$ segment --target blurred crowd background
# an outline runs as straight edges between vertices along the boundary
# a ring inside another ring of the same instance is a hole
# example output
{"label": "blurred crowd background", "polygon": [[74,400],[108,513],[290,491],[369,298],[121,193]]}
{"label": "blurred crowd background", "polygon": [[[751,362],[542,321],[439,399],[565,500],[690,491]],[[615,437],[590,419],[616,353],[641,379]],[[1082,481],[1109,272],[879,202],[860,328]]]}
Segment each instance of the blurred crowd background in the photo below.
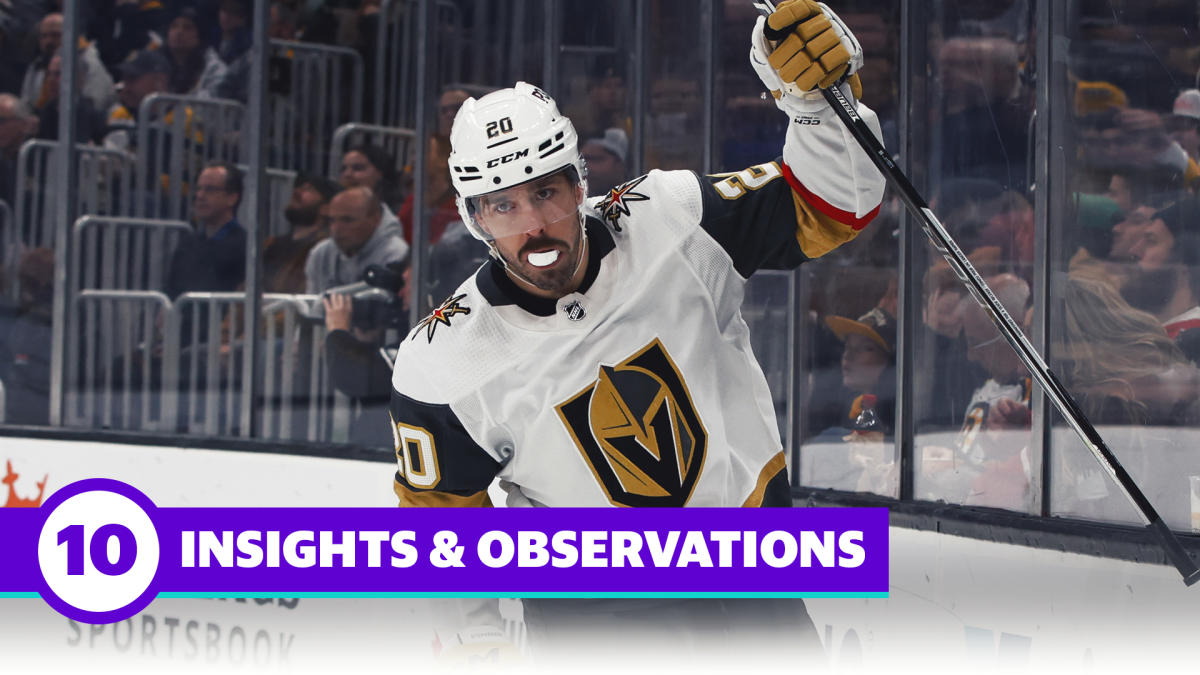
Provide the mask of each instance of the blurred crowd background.
{"label": "blurred crowd background", "polygon": [[[274,0],[258,27],[252,0],[98,0],[78,3],[77,41],[64,45],[62,0],[0,0],[0,410],[6,424],[259,439],[387,451],[388,346],[475,270],[487,254],[459,221],[446,165],[450,124],[462,101],[523,79],[549,90],[578,129],[594,197],[651,168],[727,173],[778,158],[786,123],[747,65],[748,36],[756,14],[749,2],[461,0]],[[1195,0],[972,0],[913,3],[850,0],[834,5],[865,47],[864,101],[880,114],[885,142],[944,223],[1172,526],[1200,529],[1200,452],[1190,433],[1200,422],[1200,205],[1194,194],[1200,183],[1200,3]],[[744,310],[775,396],[797,486],[1131,523],[1136,516],[1111,482],[1042,399],[1010,347],[889,195],[879,218],[855,242],[792,273],[766,273],[751,280]],[[61,115],[74,120],[77,222],[56,223]],[[245,281],[256,269],[263,281],[254,387],[247,387]],[[253,124],[254,36],[265,44],[265,129]],[[76,90],[65,96],[61,82],[66,49],[77,58]],[[267,136],[261,166],[250,166],[249,142]],[[66,336],[56,356],[52,337],[59,322]],[[253,241],[261,241],[261,256],[246,260]],[[247,182],[261,168],[265,184]]]}

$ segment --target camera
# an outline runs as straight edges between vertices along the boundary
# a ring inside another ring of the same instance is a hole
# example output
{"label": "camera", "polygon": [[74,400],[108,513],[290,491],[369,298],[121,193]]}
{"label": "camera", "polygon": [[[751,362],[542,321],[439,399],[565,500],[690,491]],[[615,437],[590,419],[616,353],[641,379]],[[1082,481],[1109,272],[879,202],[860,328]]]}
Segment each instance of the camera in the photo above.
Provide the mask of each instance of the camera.
{"label": "camera", "polygon": [[392,329],[405,328],[407,321],[407,315],[402,299],[398,294],[405,284],[403,277],[403,264],[393,263],[386,266],[377,264],[369,265],[363,274],[362,281],[366,287],[362,292],[353,294],[351,320],[352,325],[363,330],[370,330],[379,328]]}
{"label": "camera", "polygon": [[[351,326],[362,330],[391,329],[407,329],[407,313],[403,300],[398,294],[405,284],[403,277],[405,263],[391,263],[387,265],[374,264],[367,267],[360,282],[332,288],[325,291],[325,295],[341,294],[351,297]],[[315,306],[315,318],[323,318],[323,307],[319,301]]]}

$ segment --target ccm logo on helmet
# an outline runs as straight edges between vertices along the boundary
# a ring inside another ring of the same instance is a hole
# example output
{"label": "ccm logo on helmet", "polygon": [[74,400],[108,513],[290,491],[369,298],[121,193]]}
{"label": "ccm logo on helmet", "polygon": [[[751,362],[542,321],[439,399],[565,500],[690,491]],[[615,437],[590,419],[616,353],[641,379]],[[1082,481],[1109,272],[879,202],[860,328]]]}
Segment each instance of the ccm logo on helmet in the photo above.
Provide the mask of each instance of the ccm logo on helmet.
{"label": "ccm logo on helmet", "polygon": [[529,153],[529,149],[525,149],[517,152],[508,154],[501,157],[489,160],[485,165],[489,168],[493,168],[501,164],[509,163],[517,159],[527,157]]}

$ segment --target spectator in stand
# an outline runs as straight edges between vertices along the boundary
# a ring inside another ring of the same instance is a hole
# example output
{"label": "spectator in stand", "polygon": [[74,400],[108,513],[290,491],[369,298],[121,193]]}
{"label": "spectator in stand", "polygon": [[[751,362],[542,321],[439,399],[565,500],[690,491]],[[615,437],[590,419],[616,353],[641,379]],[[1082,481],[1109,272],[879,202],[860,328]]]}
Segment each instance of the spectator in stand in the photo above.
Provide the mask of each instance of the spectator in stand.
{"label": "spectator in stand", "polygon": [[[1031,420],[1029,409],[1031,381],[1019,358],[988,316],[973,298],[964,298],[962,313],[963,329],[968,344],[967,357],[984,368],[989,377],[975,392],[965,414],[955,454],[961,467],[960,472],[961,486],[970,485],[968,493],[960,496],[968,504],[1014,509],[1028,509],[1032,503],[1028,431]],[[1002,305],[1013,317],[1025,317],[1031,296],[1028,283],[1016,275],[1004,273],[986,279]]]}
{"label": "spectator in stand", "polygon": [[0,372],[5,388],[6,424],[48,425],[51,354],[50,354],[54,281],[54,255],[52,249],[38,248],[24,252],[18,264],[18,276],[20,287],[20,304],[7,334],[3,336],[5,363],[0,364]]}
{"label": "spectator in stand", "polygon": [[937,59],[943,93],[942,136],[959,140],[944,145],[940,164],[945,175],[991,179],[1004,189],[1024,192],[1026,185],[1026,162],[1031,106],[1028,93],[1020,81],[1020,46],[1010,38],[997,37],[951,37],[942,44]]}
{"label": "spectator in stand", "polygon": [[827,316],[825,322],[844,345],[841,363],[843,386],[855,395],[845,425],[847,429],[861,410],[863,394],[873,394],[877,396],[876,413],[889,434],[894,427],[895,384],[894,380],[896,324],[895,320],[883,307],[877,307],[855,320],[839,316]]}
{"label": "spectator in stand", "polygon": [[219,10],[222,0],[175,0],[177,7],[181,5],[195,7],[199,21],[201,41],[207,45],[214,46],[220,43],[222,33],[219,15]]}
{"label": "spectator in stand", "polygon": [[580,136],[584,138],[601,136],[607,128],[621,128],[628,134],[632,132],[632,124],[626,109],[626,92],[628,91],[621,59],[615,58],[599,57],[594,63],[588,76],[586,102],[566,113],[573,122]]}
{"label": "spectator in stand", "polygon": [[46,0],[0,0],[0,92],[19,93],[25,71],[33,56],[30,37],[35,35],[38,24],[52,8],[47,4]]}
{"label": "spectator in stand", "polygon": [[38,119],[26,105],[16,96],[8,93],[0,93],[0,199],[12,206],[16,185],[18,157],[21,145],[35,134],[38,124]]}
{"label": "spectator in stand", "polygon": [[[39,123],[37,138],[48,140],[58,140],[59,110],[62,64],[62,56],[57,54],[51,59],[46,72],[46,99],[37,112]],[[92,106],[91,100],[85,97],[77,97],[76,102],[76,123],[75,130],[79,143],[100,143],[103,139],[105,128],[104,116]],[[81,62],[81,69],[85,70],[87,66]]]}
{"label": "spectator in stand", "polygon": [[1028,281],[1032,282],[1032,268],[1035,252],[1035,234],[1034,211],[1032,205],[1022,194],[1010,190],[1002,194],[995,205],[995,212],[988,219],[979,233],[977,244],[981,248],[995,247],[999,250],[1001,259],[1014,268],[1016,272]]}
{"label": "spectator in stand", "polygon": [[932,204],[950,229],[951,233],[965,250],[971,251],[977,247],[980,235],[994,216],[1000,213],[1005,201],[1005,191],[999,183],[993,180],[978,178],[949,178],[940,185]]}
{"label": "spectator in stand", "polygon": [[298,39],[298,22],[295,10],[289,7],[284,3],[277,0],[270,5],[270,15],[268,33],[270,39],[294,41]]}
{"label": "spectator in stand", "polygon": [[111,69],[128,59],[130,55],[139,50],[158,46],[161,42],[160,36],[165,30],[170,17],[168,5],[160,0],[88,0],[97,5],[87,33],[96,39],[102,62]]}
{"label": "spectator in stand", "polygon": [[[0,11],[0,91],[7,92],[19,91],[26,65],[20,55],[19,36],[23,34],[18,29],[18,22],[5,11]],[[5,9],[1,4],[0,9]]]}
{"label": "spectator in stand", "polygon": [[[371,447],[390,447],[392,441],[387,411],[391,396],[391,364],[381,356],[383,329],[364,329],[354,324],[353,301],[347,295],[329,294],[323,298],[326,333],[324,349],[330,373],[330,379],[336,389],[350,397],[358,404],[360,411],[351,427],[349,442]],[[405,286],[397,294],[399,303],[407,311],[408,284],[409,279],[407,261],[390,263],[386,266],[391,273],[403,275]]]}
{"label": "spectator in stand", "polygon": [[394,157],[384,149],[375,145],[364,144],[353,146],[343,154],[338,181],[343,188],[364,187],[371,189],[381,202],[385,221],[398,221],[393,207],[400,205],[400,177]]}
{"label": "spectator in stand", "polygon": [[603,196],[628,179],[628,172],[626,161],[628,150],[628,138],[623,129],[611,128],[604,131],[601,137],[590,139],[580,148],[588,170],[588,184],[589,196]]}
{"label": "spectator in stand", "polygon": [[[1027,488],[1028,477],[1013,468],[1026,466],[1028,438],[1019,431],[1028,427],[1029,380],[1018,357],[974,299],[964,293],[958,295],[958,308],[952,312],[955,335],[965,338],[965,359],[956,348],[949,358],[938,358],[944,372],[933,377],[934,400],[940,408],[953,400],[964,406],[955,411],[960,429],[956,440],[943,446],[941,441],[919,441],[917,452],[923,487],[919,498],[1018,509],[1027,508],[1032,497]],[[1007,311],[1014,317],[1025,317],[1030,297],[1029,284],[1015,274],[994,272],[1000,264],[996,248],[983,248],[969,256]],[[926,278],[926,289],[959,283],[947,265],[935,265]],[[960,391],[966,376],[973,378],[965,398]],[[949,349],[952,345],[943,338],[934,342],[938,349]],[[939,335],[951,325],[948,321],[938,329]],[[937,425],[945,423],[938,415]]]}
{"label": "spectator in stand", "polygon": [[[431,215],[428,220],[428,242],[434,245],[441,239],[448,225],[460,219],[450,179],[448,160],[450,152],[450,130],[458,110],[471,94],[460,88],[449,88],[440,95],[438,110],[438,126],[430,141],[427,159],[424,199],[424,209]],[[398,217],[404,227],[404,235],[407,241],[414,241],[412,211],[414,204],[414,193],[410,193],[399,208]]]}
{"label": "spectator in stand", "polygon": [[1128,177],[1131,172],[1143,171],[1161,175],[1179,174],[1185,187],[1194,187],[1196,179],[1200,179],[1200,168],[1179,143],[1175,142],[1167,132],[1162,116],[1152,110],[1136,109],[1122,109],[1114,115],[1114,125],[1102,133],[1098,143],[1090,143],[1083,158],[1091,165],[1120,170]]}
{"label": "spectator in stand", "polygon": [[171,68],[168,84],[168,91],[173,94],[190,95],[205,98],[216,97],[221,81],[225,77],[226,67],[214,49],[202,43],[197,12],[191,8],[184,8],[175,17],[169,25],[164,53],[168,57]]}
{"label": "spectator in stand", "polygon": [[296,178],[291,196],[284,212],[285,217],[291,227],[290,233],[269,239],[265,244],[263,256],[263,269],[264,291],[270,293],[302,294],[306,291],[305,267],[309,253],[317,244],[329,236],[329,202],[338,190],[337,184],[325,178],[301,174]]}
{"label": "spectator in stand", "polygon": [[247,234],[235,218],[243,193],[243,175],[235,165],[222,162],[214,162],[206,165],[193,186],[193,215],[195,230],[182,239],[172,255],[164,292],[173,299],[186,292],[195,291],[223,292],[236,290],[244,281]]}
{"label": "spectator in stand", "polygon": [[1127,214],[1136,210],[1139,206],[1148,204],[1165,195],[1179,193],[1184,189],[1184,174],[1176,168],[1166,167],[1145,168],[1125,165],[1114,168],[1105,194],[1114,201],[1118,208]]}
{"label": "spectator in stand", "polygon": [[346,188],[333,197],[329,207],[330,237],[316,245],[309,253],[305,269],[308,293],[317,294],[333,288],[359,282],[368,266],[374,264],[384,265],[405,259],[409,250],[398,221],[386,219],[382,203],[378,197],[369,187],[358,186]]}
{"label": "spectator in stand", "polygon": [[[1200,475],[1200,462],[1194,446],[1174,433],[1158,431],[1154,427],[1174,428],[1200,425],[1200,373],[1165,333],[1156,317],[1130,307],[1114,288],[1103,265],[1073,265],[1063,291],[1062,343],[1052,346],[1052,353],[1061,361],[1060,376],[1092,423],[1102,426],[1107,442],[1169,524],[1187,523],[1192,510],[1185,476]],[[1128,518],[1128,505],[1090,454],[1081,449],[1056,452],[1054,503],[1065,513],[1121,520]]]}
{"label": "spectator in stand", "polygon": [[1166,121],[1170,135],[1188,154],[1193,161],[1200,161],[1200,89],[1189,89],[1180,93],[1174,103],[1172,113]]}
{"label": "spectator in stand", "polygon": [[1200,201],[1188,195],[1154,212],[1143,224],[1123,239],[1128,247],[1128,259],[1134,263],[1126,267],[1127,275],[1122,281],[1121,294],[1130,305],[1157,317],[1170,337],[1187,345],[1189,358],[1200,361],[1200,353],[1194,352],[1196,336],[1186,334],[1200,327],[1200,301],[1192,278],[1200,275],[1198,265],[1200,254],[1195,250],[1200,229]]}
{"label": "spectator in stand", "polygon": [[222,61],[229,65],[245,56],[252,45],[252,36],[250,30],[250,8],[246,0],[222,0],[219,6],[218,21],[221,32],[221,37],[218,49],[218,54]]}
{"label": "spectator in stand", "polygon": [[[1173,426],[1200,424],[1200,372],[1190,363],[1155,316],[1130,306],[1117,291],[1103,266],[1084,263],[1072,265],[1063,296],[1063,344],[1055,346],[1053,352],[1064,364],[1061,370],[1064,383],[1081,396],[1116,397],[1141,409],[1134,416],[1142,424]],[[1129,415],[1121,414],[1118,419],[1106,419],[1100,414],[1098,423],[1129,423]],[[1097,405],[1089,412],[1098,414],[1112,407]]]}
{"label": "spectator in stand", "polygon": [[221,33],[217,53],[227,70],[217,90],[218,97],[245,102],[248,98],[251,65],[250,60],[250,49],[252,42],[250,27],[250,9],[245,0],[221,0],[218,12],[218,21]]}
{"label": "spectator in stand", "polygon": [[[306,272],[309,293],[324,293],[331,289],[359,282],[369,265],[385,265],[394,273],[403,274],[409,248],[401,235],[401,227],[397,221],[384,221],[382,204],[370,188],[358,186],[345,189],[334,197],[330,204],[330,238],[318,243],[309,254]],[[325,345],[328,363],[335,372],[334,380],[339,389],[355,398],[362,405],[362,412],[351,436],[354,442],[386,446],[389,439],[379,431],[389,428],[384,422],[391,388],[380,386],[389,371],[377,354],[385,336],[382,326],[366,329],[353,325],[351,297],[343,294],[326,293],[322,299],[328,333]],[[399,298],[407,298],[407,291],[402,289]]]}
{"label": "spectator in stand", "polygon": [[[60,52],[62,46],[63,16],[57,12],[44,16],[38,27],[38,56],[28,67],[22,84],[21,97],[33,110],[40,109],[49,97],[46,85],[46,70],[51,59]],[[104,67],[95,45],[80,38],[79,46],[79,62],[84,65],[80,77],[83,81],[81,94],[89,99],[95,110],[106,110],[115,101],[115,86],[112,78]]]}
{"label": "spectator in stand", "polygon": [[323,0],[309,0],[306,10],[302,12],[296,38],[297,40],[319,44],[334,45],[337,41],[339,26],[339,20],[327,2]]}
{"label": "spectator in stand", "polygon": [[[895,364],[896,321],[884,307],[876,307],[856,320],[839,316],[827,316],[825,322],[843,345],[841,361],[842,385],[852,398],[846,415],[838,426],[823,433],[850,444],[833,450],[840,457],[828,457],[849,470],[843,479],[846,489],[887,494],[891,492],[894,479],[892,452],[881,441],[891,437],[894,428],[896,387]],[[864,400],[867,395],[875,396],[874,410],[881,425],[879,443],[867,442],[859,443],[851,431],[864,407]]]}
{"label": "spectator in stand", "polygon": [[[378,41],[378,34],[380,26],[380,0],[359,0],[356,13],[351,17],[347,17],[343,24],[345,44],[358,52],[364,66],[364,77],[366,82],[374,82],[376,77],[376,65],[379,48]],[[383,95],[374,87],[366,87],[363,97],[363,110],[374,110],[377,95]],[[349,87],[343,87],[342,96],[351,94]]]}
{"label": "spectator in stand", "polygon": [[120,66],[121,82],[117,91],[118,101],[108,112],[104,144],[107,148],[133,152],[136,141],[136,126],[139,107],[143,100],[152,94],[166,92],[169,84],[170,64],[162,54],[153,50],[142,50],[134,54]]}

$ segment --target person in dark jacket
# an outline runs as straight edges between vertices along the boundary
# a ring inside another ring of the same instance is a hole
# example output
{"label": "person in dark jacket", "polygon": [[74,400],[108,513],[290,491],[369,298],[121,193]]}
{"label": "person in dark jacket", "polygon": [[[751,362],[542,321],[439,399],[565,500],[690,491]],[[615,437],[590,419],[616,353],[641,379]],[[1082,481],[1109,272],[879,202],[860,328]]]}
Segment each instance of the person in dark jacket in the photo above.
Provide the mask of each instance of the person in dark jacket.
{"label": "person in dark jacket", "polygon": [[234,291],[245,279],[246,232],[236,219],[236,212],[242,198],[243,182],[241,171],[234,165],[222,162],[209,163],[200,174],[193,189],[194,193],[193,209],[195,229],[179,243],[172,256],[164,291],[173,299],[188,291]]}

